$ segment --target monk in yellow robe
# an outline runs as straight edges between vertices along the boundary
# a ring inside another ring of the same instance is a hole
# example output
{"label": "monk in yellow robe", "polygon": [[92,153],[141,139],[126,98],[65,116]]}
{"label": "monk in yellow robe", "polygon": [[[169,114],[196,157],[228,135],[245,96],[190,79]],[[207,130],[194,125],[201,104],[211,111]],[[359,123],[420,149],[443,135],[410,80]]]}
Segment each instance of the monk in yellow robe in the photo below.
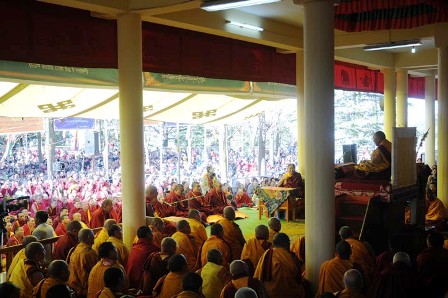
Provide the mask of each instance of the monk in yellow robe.
{"label": "monk in yellow robe", "polygon": [[195,242],[194,238],[190,235],[191,231],[188,221],[184,220],[180,220],[177,224],[177,232],[172,235],[172,238],[177,242],[178,246],[177,253],[184,255],[187,261],[189,271],[193,273],[196,269],[197,255],[197,251]]}
{"label": "monk in yellow robe", "polygon": [[197,251],[198,253],[198,251],[202,245],[207,239],[207,233],[205,228],[201,220],[201,216],[199,211],[195,209],[190,209],[188,213],[188,218],[186,219],[190,225],[191,230],[191,234],[190,235],[194,237]]}
{"label": "monk in yellow robe", "polygon": [[109,232],[109,237],[107,240],[108,242],[112,242],[116,248],[118,252],[118,257],[119,255],[118,261],[123,267],[126,266],[128,259],[129,255],[129,251],[128,249],[123,242],[123,235],[121,227],[115,224],[110,227]]}
{"label": "monk in yellow robe", "polygon": [[207,263],[207,252],[214,248],[218,249],[223,255],[223,266],[228,268],[230,263],[232,259],[232,254],[230,246],[223,238],[224,231],[222,225],[218,223],[214,223],[211,227],[210,231],[211,235],[204,243],[201,248],[198,255],[198,263],[199,263],[198,267],[201,268]]}
{"label": "monk in yellow robe", "polygon": [[341,240],[336,246],[336,255],[333,259],[326,261],[321,265],[319,277],[319,283],[317,292],[317,296],[321,295],[326,292],[336,292],[344,290],[343,277],[346,271],[352,269],[358,269],[359,265],[354,264],[350,259],[351,252],[351,248],[349,243],[343,240]]}
{"label": "monk in yellow robe", "polygon": [[104,223],[104,225],[101,231],[97,234],[93,245],[92,247],[97,253],[99,247],[102,243],[106,242],[109,237],[108,231],[110,227],[114,224],[116,224],[116,221],[113,219],[107,219]]}
{"label": "monk in yellow robe", "polygon": [[183,279],[188,272],[187,261],[184,256],[180,254],[176,254],[171,257],[168,261],[168,265],[169,273],[159,279],[157,283],[154,287],[153,294],[153,298],[170,298],[182,292],[182,283]]}
{"label": "monk in yellow robe", "polygon": [[362,161],[354,167],[355,169],[355,173],[361,177],[374,176],[378,178],[390,179],[391,155],[392,150],[391,146],[391,142],[387,140],[385,134],[381,131],[377,131],[373,136],[373,141],[377,147],[371,154],[371,159]]}
{"label": "monk in yellow robe", "polygon": [[437,185],[435,182],[431,182],[427,187],[426,192],[426,211],[425,218],[426,224],[437,224],[443,222],[448,218],[448,214],[446,209],[442,201],[437,198]]}
{"label": "monk in yellow robe", "polygon": [[235,211],[232,207],[228,206],[224,208],[223,215],[224,218],[217,222],[222,225],[224,232],[223,239],[230,245],[232,253],[232,260],[240,259],[243,247],[246,242],[243,235],[241,230],[238,225],[234,222],[235,218]]}
{"label": "monk in yellow robe", "polygon": [[41,264],[44,264],[45,260],[45,251],[44,247],[41,243],[37,242],[33,242],[26,245],[25,251],[26,259],[22,260],[19,260],[12,273],[9,281],[15,285],[20,288],[20,298],[27,298],[32,297],[32,293],[33,289],[44,277],[44,273]]}
{"label": "monk in yellow robe", "polygon": [[269,236],[269,228],[265,225],[258,225],[255,230],[255,238],[250,238],[245,244],[241,255],[241,259],[248,265],[250,274],[251,273],[252,275],[254,271],[258,264],[258,262],[261,257],[267,249],[271,248],[272,244],[267,241]]}
{"label": "monk in yellow robe", "polygon": [[351,253],[350,260],[354,263],[358,264],[361,268],[361,272],[364,280],[364,284],[368,286],[370,282],[374,267],[375,263],[375,259],[373,255],[369,250],[367,246],[362,242],[354,238],[354,234],[351,228],[347,226],[340,227],[339,234],[341,239],[346,241],[350,244],[351,248]]}
{"label": "monk in yellow robe", "polygon": [[60,260],[54,260],[49,264],[48,269],[48,277],[42,280],[34,287],[33,292],[33,297],[41,298],[45,298],[47,292],[49,288],[55,285],[61,284],[65,284],[68,280],[70,274],[68,265],[66,261]]}
{"label": "monk in yellow robe", "polygon": [[[124,275],[126,276],[124,267],[118,262],[118,252],[116,248],[113,243],[109,242],[104,242],[99,246],[98,250],[98,254],[100,259],[96,265],[92,269],[89,275],[88,282],[87,298],[95,298],[97,293],[104,288],[104,274],[106,270],[110,267],[116,267],[122,270]],[[126,281],[127,288],[129,284],[126,277]]]}
{"label": "monk in yellow robe", "polygon": [[270,298],[293,297],[305,297],[305,291],[300,268],[300,264],[296,256],[290,252],[290,238],[284,233],[279,233],[274,238],[274,247],[265,252],[258,263],[255,272],[254,277],[260,280],[264,285]]}
{"label": "monk in yellow robe", "polygon": [[34,242],[38,242],[38,240],[35,236],[31,235],[27,235],[29,236],[24,236],[22,243],[23,247],[13,258],[7,273],[6,280],[8,281],[11,275],[13,270],[20,260],[24,260],[26,258],[25,251],[25,247],[30,243]]}
{"label": "monk in yellow robe", "polygon": [[182,287],[183,291],[177,295],[173,296],[173,298],[204,298],[204,296],[202,292],[202,287],[203,281],[199,274],[195,273],[187,273],[184,277],[183,281],[182,282]]}
{"label": "monk in yellow robe", "polygon": [[94,232],[90,229],[82,229],[78,234],[79,243],[69,254],[68,259],[70,274],[67,284],[68,285],[75,290],[78,296],[87,296],[87,285],[89,274],[92,269],[97,263],[99,259],[97,252],[91,248],[94,242]]}
{"label": "monk in yellow robe", "polygon": [[350,269],[345,273],[343,278],[344,290],[337,292],[337,297],[350,298],[363,298],[367,297],[363,294],[363,287],[364,287],[361,273],[358,270],[354,269]]}
{"label": "monk in yellow robe", "polygon": [[222,265],[222,253],[217,249],[210,249],[207,254],[207,262],[203,268],[196,272],[200,274],[203,281],[202,287],[202,291],[205,297],[219,297],[221,291],[230,279],[230,275],[229,270]]}
{"label": "monk in yellow robe", "polygon": [[123,292],[126,288],[126,278],[122,270],[116,267],[108,267],[104,273],[104,281],[105,287],[101,291],[97,297],[100,298],[112,298],[119,297],[123,296]]}
{"label": "monk in yellow robe", "polygon": [[161,247],[161,243],[164,237],[163,235],[164,227],[164,222],[161,218],[155,217],[153,220],[152,224],[149,225],[153,233],[153,242],[160,247]]}
{"label": "monk in yellow robe", "polygon": [[247,264],[240,260],[234,260],[230,265],[230,269],[231,279],[223,289],[220,294],[219,298],[234,298],[236,293],[242,288],[249,288],[255,291],[259,298],[269,297],[262,282],[257,279],[252,277],[252,274],[249,274],[249,270]]}
{"label": "monk in yellow robe", "polygon": [[273,243],[273,237],[278,233],[281,231],[281,221],[276,217],[271,217],[268,222],[269,230],[269,235],[268,242]]}

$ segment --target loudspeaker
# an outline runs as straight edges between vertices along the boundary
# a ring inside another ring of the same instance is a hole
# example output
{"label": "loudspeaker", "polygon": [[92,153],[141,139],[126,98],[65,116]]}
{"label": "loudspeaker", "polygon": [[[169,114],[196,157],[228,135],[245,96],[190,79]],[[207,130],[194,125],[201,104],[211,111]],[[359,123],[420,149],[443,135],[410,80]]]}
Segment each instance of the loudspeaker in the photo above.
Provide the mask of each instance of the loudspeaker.
{"label": "loudspeaker", "polygon": [[347,145],[343,145],[343,162],[345,163],[354,162],[352,163],[357,163],[357,145],[355,144],[345,144]]}
{"label": "loudspeaker", "polygon": [[86,130],[85,133],[85,143],[84,148],[86,156],[87,155],[98,155],[99,153],[99,133],[94,131]]}

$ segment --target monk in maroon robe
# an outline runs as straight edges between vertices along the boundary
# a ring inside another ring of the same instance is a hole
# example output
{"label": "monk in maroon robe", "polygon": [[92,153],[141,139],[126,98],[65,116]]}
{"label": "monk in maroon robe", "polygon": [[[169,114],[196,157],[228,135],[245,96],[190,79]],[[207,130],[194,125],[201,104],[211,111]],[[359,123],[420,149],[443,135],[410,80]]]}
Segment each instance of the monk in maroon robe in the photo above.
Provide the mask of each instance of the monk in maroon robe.
{"label": "monk in maroon robe", "polygon": [[219,181],[215,181],[213,189],[208,192],[205,196],[204,200],[206,205],[210,206],[211,209],[213,214],[222,214],[225,207],[230,206],[227,202],[226,196],[224,192],[222,190],[222,185]]}
{"label": "monk in maroon robe", "polygon": [[94,228],[103,227],[104,225],[105,220],[110,219],[115,219],[117,222],[117,215],[114,211],[113,208],[113,204],[112,200],[108,199],[107,199],[102,202],[101,208],[97,209],[92,215],[92,217],[90,223],[90,228]]}
{"label": "monk in maroon robe", "polygon": [[67,224],[67,233],[59,238],[57,242],[55,243],[53,251],[53,258],[54,260],[58,259],[62,260],[66,260],[68,255],[71,248],[75,247],[78,243],[78,233],[82,228],[81,224],[77,221],[72,221]]}
{"label": "monk in maroon robe", "polygon": [[189,199],[188,204],[189,202],[189,209],[195,209],[199,211],[201,215],[202,220],[205,221],[207,216],[213,214],[211,209],[209,206],[205,206],[204,200],[204,196],[202,194],[200,184],[197,182],[193,182],[192,185],[192,189],[186,196],[187,199]]}
{"label": "monk in maroon robe", "polygon": [[235,194],[234,200],[238,208],[246,206],[248,207],[252,207],[253,203],[253,202],[246,192],[245,193],[244,187],[240,187],[240,189],[239,187],[236,196]]}
{"label": "monk in maroon robe", "polygon": [[183,194],[184,189],[182,184],[176,184],[173,189],[165,198],[165,202],[171,205],[175,211],[175,216],[182,217],[187,217],[189,208],[188,206],[188,202],[185,198]]}

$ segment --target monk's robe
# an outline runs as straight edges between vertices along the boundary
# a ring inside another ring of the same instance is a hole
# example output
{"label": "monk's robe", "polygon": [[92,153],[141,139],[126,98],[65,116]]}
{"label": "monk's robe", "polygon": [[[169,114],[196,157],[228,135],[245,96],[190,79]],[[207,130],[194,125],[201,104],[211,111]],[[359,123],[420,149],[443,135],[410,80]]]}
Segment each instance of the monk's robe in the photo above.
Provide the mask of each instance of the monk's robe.
{"label": "monk's robe", "polygon": [[[390,177],[391,155],[391,143],[385,138],[376,149],[372,152],[370,160],[363,161],[355,166],[355,170],[363,172],[365,176],[366,175],[372,173],[384,173],[388,171],[389,179]],[[383,177],[387,179],[387,174]]]}
{"label": "monk's robe", "polygon": [[161,243],[164,237],[163,234],[154,227],[152,226],[150,226],[151,230],[152,230],[153,240],[154,244],[160,247],[161,247]]}
{"label": "monk's robe", "polygon": [[189,291],[184,291],[179,294],[172,297],[175,298],[203,298],[205,297],[201,294],[195,292]]}
{"label": "monk's robe", "polygon": [[154,201],[156,202],[150,203],[151,208],[154,210],[154,216],[161,217],[161,218],[170,216],[174,216],[177,214],[176,213],[173,207],[167,204],[160,202],[157,200]]}
{"label": "monk's robe", "polygon": [[104,282],[104,274],[106,270],[110,267],[115,267],[119,268],[123,271],[126,280],[126,284],[128,284],[128,280],[123,266],[117,262],[115,262],[108,260],[101,259],[92,269],[89,275],[88,281],[87,298],[95,298],[97,293],[105,287]]}
{"label": "monk's robe", "polygon": [[252,238],[247,241],[244,246],[241,255],[241,259],[248,265],[250,274],[253,275],[254,271],[258,264],[258,262],[261,257],[267,249],[271,248],[272,244],[263,239]]}
{"label": "monk's robe", "polygon": [[61,284],[65,284],[65,282],[57,278],[53,277],[47,277],[49,278],[45,278],[42,280],[34,287],[33,292],[33,297],[40,298],[45,298],[47,292],[49,288],[55,285]]}
{"label": "monk's robe", "polygon": [[305,236],[302,236],[295,240],[293,244],[291,246],[291,252],[293,252],[297,256],[299,261],[302,263],[306,262],[305,261]]}
{"label": "monk's robe", "polygon": [[349,238],[349,239],[344,240],[350,244],[352,252],[350,258],[353,263],[358,264],[361,268],[361,272],[363,276],[364,285],[368,286],[371,281],[371,277],[374,266],[374,261],[373,257],[365,244],[357,239]]}
{"label": "monk's robe", "polygon": [[184,276],[189,272],[184,271],[182,272],[170,272],[165,276],[159,279],[157,283],[154,287],[153,294],[153,298],[171,298],[176,295],[182,292],[182,283]]}
{"label": "monk's robe", "polygon": [[210,207],[213,214],[222,214],[225,207],[230,206],[227,204],[227,200],[224,192],[223,191],[217,192],[215,188],[211,190],[205,195],[204,200],[204,204]]}
{"label": "monk's robe", "polygon": [[197,252],[197,251],[194,238],[189,235],[186,234],[181,232],[177,232],[172,235],[172,239],[176,240],[178,246],[177,250],[177,254],[183,254],[185,257],[187,261],[188,267],[188,271],[193,272],[196,270]]}
{"label": "monk's robe", "polygon": [[117,224],[119,222],[118,215],[114,209],[112,209],[109,213],[105,212],[102,208],[99,208],[93,213],[89,224],[92,229],[95,228],[102,227],[104,226],[104,222],[108,219],[112,219],[116,220]]}
{"label": "monk's robe", "polygon": [[43,274],[43,272],[40,268],[34,261],[20,259],[18,262],[13,271],[9,280],[11,282],[19,288],[20,288],[20,298],[27,298],[32,297],[32,292],[35,285],[32,284],[30,278],[33,273],[39,271]]}
{"label": "monk's robe", "polygon": [[443,203],[440,199],[436,198],[431,201],[427,200],[426,201],[426,210],[425,219],[426,223],[442,222],[448,218],[448,214],[446,209]]}
{"label": "monk's robe", "polygon": [[85,209],[81,209],[79,212],[81,215],[81,221],[85,223],[90,227],[90,223],[93,212],[92,213],[89,209],[83,210]]}
{"label": "monk's robe", "polygon": [[196,273],[200,274],[203,280],[202,287],[202,292],[206,298],[211,297],[219,297],[222,290],[227,283],[230,279],[230,275],[229,270],[221,265],[216,264],[211,262],[207,262],[205,266]]}
{"label": "monk's robe", "polygon": [[115,298],[120,296],[115,295],[115,294],[110,288],[104,287],[96,298]]}
{"label": "monk's robe", "polygon": [[102,243],[106,242],[109,237],[107,229],[106,229],[103,227],[99,233],[96,236],[94,240],[94,245],[93,243],[92,247],[97,253],[99,247]]}
{"label": "monk's robe", "polygon": [[305,291],[303,285],[299,262],[294,254],[287,250],[282,248],[278,248],[274,247],[266,251],[261,258],[255,271],[254,277],[261,281],[264,285],[270,298],[295,297],[305,297]]}
{"label": "monk's robe", "polygon": [[247,194],[248,193],[242,192],[244,193],[237,193],[234,198],[234,200],[238,208],[246,206],[251,207],[252,207],[253,203],[251,199]]}
{"label": "monk's robe", "polygon": [[201,218],[205,221],[206,217],[209,215],[213,214],[212,209],[208,206],[205,205],[205,201],[204,197],[201,193],[197,193],[192,190],[186,195],[186,198],[191,199],[188,201],[189,205],[189,209],[194,209],[198,210],[201,214]]}
{"label": "monk's robe", "polygon": [[373,275],[372,277],[380,275],[391,267],[393,260],[393,256],[394,256],[396,252],[394,251],[386,251],[377,256],[372,274]]}
{"label": "monk's robe", "polygon": [[243,247],[245,243],[243,234],[238,224],[233,221],[223,218],[217,222],[222,225],[224,232],[223,239],[230,245],[232,253],[232,261],[235,260],[240,259]]}
{"label": "monk's robe", "polygon": [[224,240],[215,235],[211,235],[204,243],[201,248],[199,252],[198,259],[198,263],[200,262],[199,266],[198,267],[202,268],[207,262],[207,254],[210,249],[217,249],[221,251],[223,258],[223,266],[228,267],[230,263],[233,259],[232,258],[232,252],[229,244]]}
{"label": "monk's robe", "polygon": [[187,217],[189,209],[188,206],[188,201],[186,201],[184,196],[179,196],[173,192],[170,192],[165,198],[165,202],[172,204],[172,206],[175,211],[175,216],[182,217]]}
{"label": "monk's robe", "polygon": [[269,229],[269,234],[268,243],[269,241],[272,245],[273,243],[273,237],[278,233],[280,233],[271,229]]}
{"label": "monk's robe", "polygon": [[149,255],[143,265],[143,270],[144,270],[142,275],[139,289],[142,290],[144,295],[152,295],[153,289],[159,279],[169,273],[168,267],[168,263],[169,255],[160,253],[161,252],[157,252]]}
{"label": "monk's robe", "polygon": [[325,292],[333,292],[342,291],[344,288],[343,281],[343,277],[346,271],[350,269],[358,269],[351,260],[344,260],[338,257],[332,259],[324,262],[320,267],[319,280],[317,295],[321,295]]}
{"label": "monk's robe", "polygon": [[140,280],[143,273],[143,265],[149,255],[152,253],[160,251],[160,247],[155,244],[152,240],[145,239],[139,239],[137,243],[133,244],[130,252],[128,260],[126,266],[126,270],[129,280],[131,288],[138,288],[140,284]]}
{"label": "monk's robe", "polygon": [[66,226],[62,223],[59,223],[55,230],[56,235],[58,236],[62,236],[66,234],[67,234]]}
{"label": "monk's robe", "polygon": [[85,243],[81,242],[74,248],[70,255],[68,260],[69,266],[70,275],[66,285],[68,285],[75,290],[78,296],[87,296],[87,285],[89,274],[93,267],[97,264],[99,259],[97,254],[95,250],[93,250],[91,246]]}
{"label": "monk's robe", "polygon": [[7,275],[6,277],[6,281],[8,281],[11,275],[13,270],[20,260],[24,260],[26,257],[25,252],[25,248],[20,249],[17,253],[13,258],[9,268],[8,269]]}
{"label": "monk's robe", "polygon": [[7,247],[8,245],[8,247],[22,244],[23,237],[22,239],[20,239],[13,235],[13,236],[10,237],[6,244]]}
{"label": "monk's robe", "polygon": [[195,219],[189,218],[185,219],[188,221],[190,225],[191,231],[190,235],[194,237],[196,246],[196,256],[204,242],[207,240],[207,233],[205,228],[203,224]]}
{"label": "monk's robe", "polygon": [[219,298],[233,298],[238,290],[243,287],[248,287],[254,290],[259,298],[263,298],[267,297],[266,291],[262,283],[256,278],[250,277],[244,276],[246,277],[237,277],[231,280],[223,289],[220,294]]}
{"label": "monk's robe", "polygon": [[176,223],[173,222],[166,219],[163,219],[164,225],[164,229],[162,233],[164,237],[170,237],[177,231],[176,227]]}
{"label": "monk's robe", "polygon": [[448,275],[446,271],[448,267],[448,251],[442,247],[428,247],[421,252],[417,257],[417,273],[423,284],[426,289],[427,297],[443,297],[448,290]]}
{"label": "monk's robe", "polygon": [[123,241],[115,237],[109,237],[107,240],[107,242],[112,242],[117,249],[118,253],[118,261],[123,267],[126,266],[128,259],[129,255],[129,251],[123,242]]}
{"label": "monk's robe", "polygon": [[64,235],[58,239],[54,246],[53,253],[53,260],[66,260],[69,252],[71,248],[75,247],[78,243],[78,241],[77,237],[71,234],[67,233],[68,234]]}
{"label": "monk's robe", "polygon": [[340,297],[345,298],[365,298],[366,296],[364,295],[359,291],[351,289],[345,289],[337,293],[337,297],[340,298]]}

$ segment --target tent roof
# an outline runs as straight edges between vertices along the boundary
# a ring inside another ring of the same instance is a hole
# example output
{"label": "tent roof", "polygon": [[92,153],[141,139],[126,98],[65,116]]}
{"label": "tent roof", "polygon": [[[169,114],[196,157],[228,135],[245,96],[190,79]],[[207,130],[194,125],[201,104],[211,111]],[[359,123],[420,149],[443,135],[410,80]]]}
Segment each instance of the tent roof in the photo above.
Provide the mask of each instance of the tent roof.
{"label": "tent roof", "polygon": [[[43,117],[60,118],[75,117],[105,119],[119,119],[119,111],[118,73],[116,69],[89,69],[0,61],[0,117]],[[295,105],[296,86],[270,83],[210,79],[199,77],[151,73],[142,73],[142,79],[144,83],[143,98],[144,120],[195,124],[220,123],[234,123],[242,121],[269,109]]]}

